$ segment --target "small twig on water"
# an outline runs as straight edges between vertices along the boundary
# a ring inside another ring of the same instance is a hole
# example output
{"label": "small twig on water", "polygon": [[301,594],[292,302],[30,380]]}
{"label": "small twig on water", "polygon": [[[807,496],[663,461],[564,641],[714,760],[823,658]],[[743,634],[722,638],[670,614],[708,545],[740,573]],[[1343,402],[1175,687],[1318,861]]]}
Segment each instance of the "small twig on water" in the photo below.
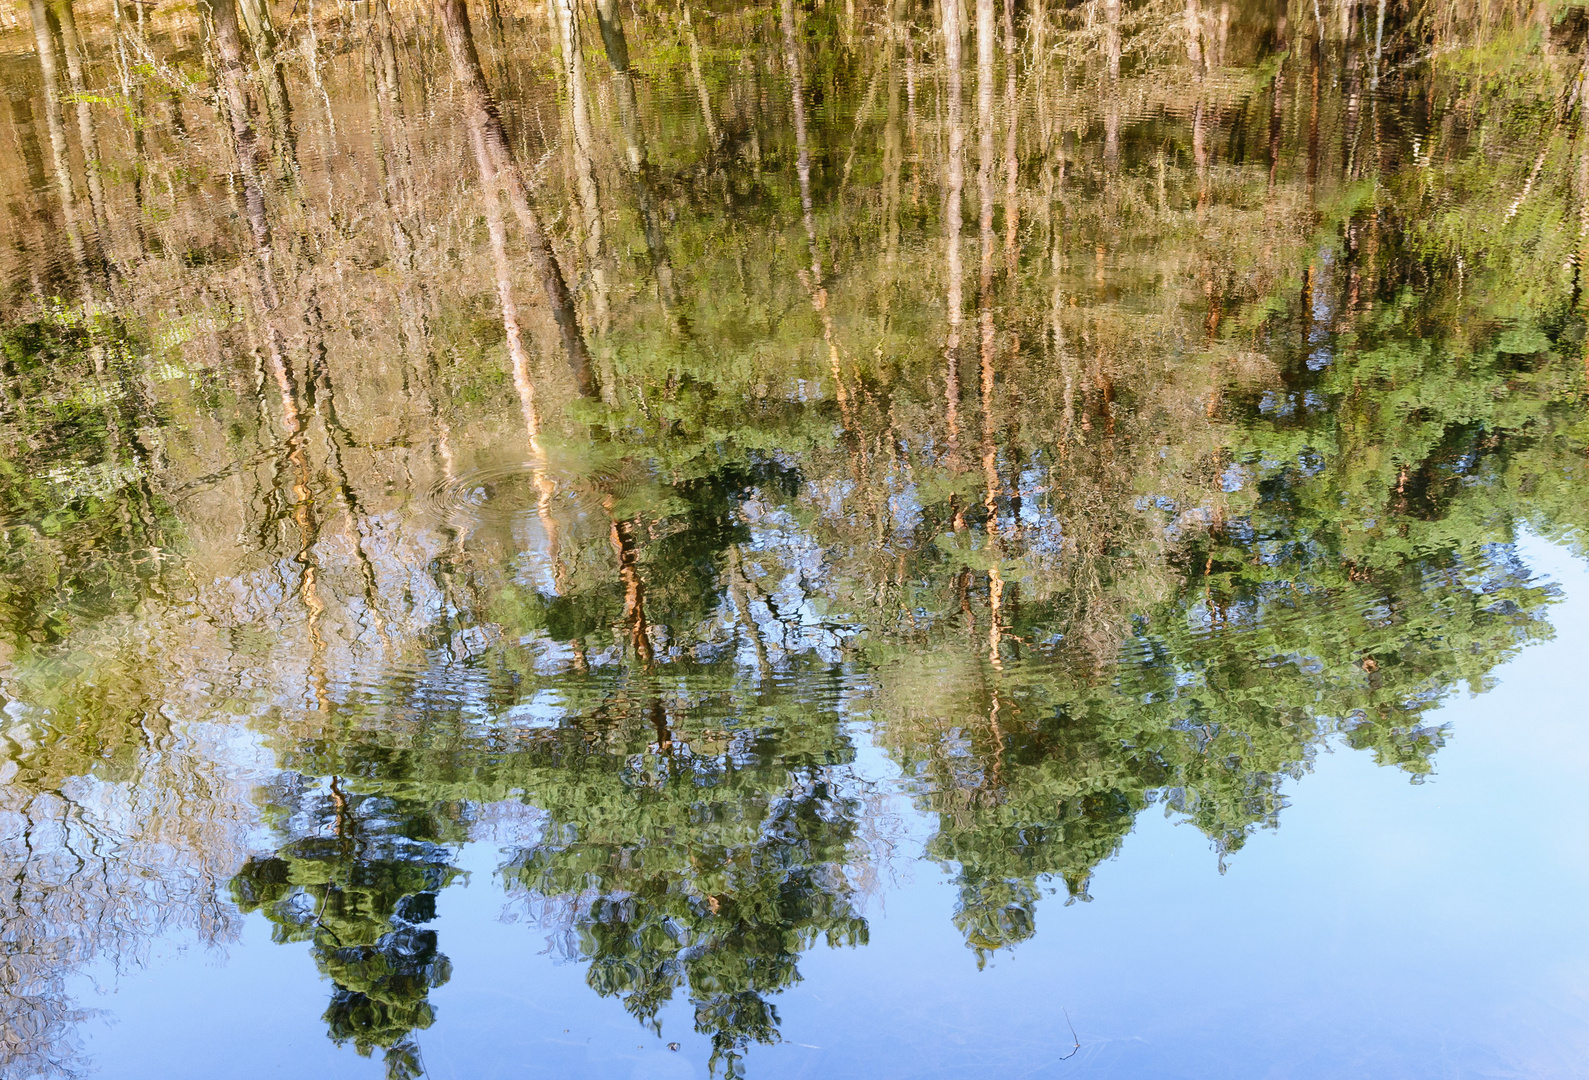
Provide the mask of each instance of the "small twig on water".
{"label": "small twig on water", "polygon": [[1072,1021],[1068,1015],[1068,1011],[1062,1005],[1062,1011],[1064,1014],[1073,1038],[1073,1048],[1071,1052],[1065,1055],[1058,1060],[1062,1061],[1067,1060],[1075,1055],[1080,1050],[1081,1046]]}

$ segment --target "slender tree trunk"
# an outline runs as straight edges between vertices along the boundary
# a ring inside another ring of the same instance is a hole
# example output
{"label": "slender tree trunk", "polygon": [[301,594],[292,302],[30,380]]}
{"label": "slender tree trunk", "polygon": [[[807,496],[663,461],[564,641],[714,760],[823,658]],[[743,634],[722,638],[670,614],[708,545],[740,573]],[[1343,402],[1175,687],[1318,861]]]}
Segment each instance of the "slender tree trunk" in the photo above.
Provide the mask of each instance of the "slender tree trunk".
{"label": "slender tree trunk", "polygon": [[[307,435],[298,387],[284,336],[275,322],[276,298],[273,284],[268,280],[269,263],[261,259],[256,265],[262,299],[262,325],[258,332],[263,339],[265,370],[276,389],[279,406],[279,421],[284,437],[284,454],[290,479],[291,519],[297,530],[297,543],[291,560],[299,567],[300,578],[297,596],[307,615],[306,633],[311,647],[306,670],[316,708],[323,712],[330,708],[329,685],[326,673],[327,642],[321,628],[326,606],[319,594],[319,570],[314,551],[320,537],[320,522],[315,505],[312,469],[308,454]],[[231,0],[215,0],[214,6]]]}
{"label": "slender tree trunk", "polygon": [[1049,60],[1047,35],[1048,31],[1048,19],[1047,0],[1033,0],[1029,21],[1029,31],[1032,44],[1032,64],[1030,86],[1038,135],[1040,152],[1043,156],[1045,171],[1050,167],[1049,157],[1053,135],[1051,114],[1052,106],[1049,100],[1048,79]]}
{"label": "slender tree trunk", "polygon": [[699,45],[693,29],[689,5],[685,4],[682,8],[682,24],[689,48],[691,76],[697,93],[710,145],[714,151],[720,146],[721,136],[714,117],[709,93],[702,72]]}
{"label": "slender tree trunk", "polygon": [[1061,273],[1062,257],[1061,236],[1056,228],[1051,238],[1050,253],[1050,271],[1053,281],[1050,304],[1050,329],[1053,353],[1059,367],[1063,402],[1059,436],[1059,452],[1062,459],[1068,454],[1069,445],[1075,433],[1075,379],[1074,364],[1063,327],[1064,298]]}
{"label": "slender tree trunk", "polygon": [[274,28],[268,0],[239,0],[242,19],[253,47],[271,130],[271,136],[281,180],[285,183],[295,183],[298,175],[297,138],[293,121],[291,103],[287,88],[284,68],[279,58],[279,42]]}
{"label": "slender tree trunk", "polygon": [[512,282],[512,265],[508,250],[506,225],[501,206],[502,175],[499,166],[500,158],[492,153],[486,125],[472,122],[469,131],[471,148],[480,180],[492,260],[493,272],[514,385],[525,426],[532,478],[538,492],[537,509],[547,540],[548,556],[562,577],[559,553],[559,528],[551,508],[556,486],[545,469],[545,455],[540,442],[542,423],[530,358],[524,344]]}
{"label": "slender tree trunk", "polygon": [[147,254],[148,240],[144,224],[145,204],[144,180],[147,167],[145,137],[145,98],[142,78],[134,80],[126,48],[126,31],[123,25],[123,11],[120,0],[113,0],[112,10],[115,28],[117,72],[123,96],[130,114],[133,159],[132,178],[134,209],[133,227],[139,256]]}
{"label": "slender tree trunk", "polygon": [[997,472],[992,403],[995,386],[995,361],[997,342],[993,292],[995,251],[994,214],[995,121],[994,116],[995,0],[976,0],[977,84],[978,132],[979,137],[977,178],[980,252],[978,290],[980,403],[982,427],[982,462],[985,483],[984,504],[990,536],[996,532],[999,483]]}
{"label": "slender tree trunk", "polygon": [[319,595],[319,575],[314,553],[319,537],[320,525],[314,504],[310,465],[290,373],[277,341],[271,344],[272,370],[276,376],[283,403],[283,419],[288,428],[288,458],[294,468],[292,489],[293,501],[293,519],[299,530],[299,545],[292,559],[300,568],[299,598],[307,614],[307,635],[311,645],[307,669],[317,709],[323,713],[330,708],[329,684],[326,673],[327,644],[321,627],[326,605]]}
{"label": "slender tree trunk", "polygon": [[[30,8],[45,97],[46,124],[52,151],[52,163],[69,245],[80,276],[86,275],[89,262],[89,245],[81,224],[60,95],[59,52],[44,0],[30,0]],[[86,279],[82,286],[87,300]]]}
{"label": "slender tree trunk", "polygon": [[[417,196],[411,143],[393,23],[387,0],[371,0],[368,70],[371,76],[372,143],[375,151],[379,185],[390,223],[395,263],[401,275],[399,325],[405,349],[414,362],[411,371],[405,367],[405,388],[410,372],[428,398],[427,409],[443,429],[446,421],[438,414],[431,371],[435,362],[429,346],[429,309],[426,282],[419,270],[416,237],[424,227],[423,201]],[[318,72],[318,47],[314,38],[311,12],[309,66],[313,82],[321,87]],[[334,147],[335,131],[327,97],[328,133]],[[437,430],[445,448],[446,432]]]}
{"label": "slender tree trunk", "polygon": [[[891,269],[897,264],[899,246],[903,160],[903,140],[901,128],[901,110],[900,45],[903,34],[902,24],[905,7],[903,0],[896,0],[890,5],[888,77],[883,153],[883,212],[881,225],[885,265]],[[885,310],[892,297],[885,297]]]}
{"label": "slender tree trunk", "polygon": [[[1581,105],[1578,136],[1579,152],[1576,178],[1579,210],[1575,279],[1580,307],[1589,314],[1589,289],[1585,288],[1584,278],[1586,262],[1589,258],[1589,107]],[[1589,335],[1587,335],[1582,349],[1585,379],[1585,394],[1589,397]],[[1579,76],[1580,98],[1589,90],[1589,80],[1582,69]]]}
{"label": "slender tree trunk", "polygon": [[1344,102],[1344,114],[1341,121],[1341,144],[1342,178],[1350,180],[1359,178],[1358,150],[1361,137],[1362,119],[1363,77],[1362,72],[1363,62],[1354,37],[1348,37],[1343,44],[1342,79]]}
{"label": "slender tree trunk", "polygon": [[617,0],[596,0],[598,22],[610,68],[625,145],[624,158],[633,186],[644,238],[657,283],[659,300],[675,333],[687,333],[687,326],[680,310],[680,300],[666,243],[655,208],[645,136],[641,123],[628,52]]}
{"label": "slender tree trunk", "polygon": [[103,187],[102,166],[96,129],[84,68],[84,48],[77,29],[72,0],[56,0],[54,11],[60,26],[69,85],[75,101],[75,109],[81,149],[84,157],[84,172],[101,255],[105,255],[110,244],[107,204]]}
{"label": "slender tree trunk", "polygon": [[1268,185],[1269,194],[1272,199],[1277,177],[1283,131],[1283,108],[1284,64],[1283,58],[1272,80],[1268,141],[1269,172]]}
{"label": "slender tree trunk", "polygon": [[[402,275],[412,275],[414,268],[414,244],[405,219],[402,169],[395,169],[388,156],[393,144],[388,116],[387,86],[378,28],[373,17],[369,24],[368,59],[365,70],[372,150],[376,168],[376,185],[391,231],[394,263]],[[373,0],[379,9],[382,0]]]}
{"label": "slender tree trunk", "polygon": [[792,88],[792,110],[797,146],[797,172],[800,188],[803,219],[806,223],[814,274],[820,280],[820,255],[816,243],[813,219],[813,206],[810,187],[810,159],[804,98],[804,86],[794,14],[793,0],[783,0],[781,7],[781,22],[785,51],[785,60],[790,76]]}
{"label": "slender tree trunk", "polygon": [[310,285],[304,311],[304,321],[310,344],[308,384],[313,390],[312,407],[321,415],[326,435],[326,465],[333,482],[333,495],[343,510],[347,532],[359,570],[365,605],[381,643],[389,648],[390,641],[381,607],[378,581],[373,563],[365,547],[362,523],[368,520],[342,458],[343,449],[353,444],[352,438],[337,412],[336,395],[324,340],[322,316],[315,287]]}
{"label": "slender tree trunk", "polygon": [[591,292],[595,324],[604,333],[610,322],[604,226],[594,165],[595,139],[591,118],[587,80],[580,43],[579,28],[574,0],[554,0],[558,21],[570,107],[575,180],[585,233],[584,254],[592,284]]}
{"label": "slender tree trunk", "polygon": [[[625,635],[643,666],[650,668],[655,658],[645,606],[645,583],[639,568],[638,550],[634,537],[634,521],[628,520],[620,521],[613,518],[610,530],[610,541],[618,562],[619,577],[624,589],[624,624]],[[609,497],[605,502],[610,515],[614,501]]]}
{"label": "slender tree trunk", "polygon": [[755,619],[749,605],[742,557],[738,545],[730,545],[727,555],[727,568],[728,586],[739,622],[750,636],[757,663],[758,674],[763,680],[770,674],[770,668],[767,647],[759,624]]}
{"label": "slender tree trunk", "polygon": [[390,10],[386,0],[371,0],[374,32],[372,62],[375,71],[381,120],[386,140],[393,156],[394,187],[393,194],[405,218],[416,226],[422,224],[424,213],[423,201],[418,198],[415,191],[413,162],[397,52],[397,46]]}
{"label": "slender tree trunk", "polygon": [[[327,129],[328,153],[334,160],[338,155],[338,145],[335,119],[329,96],[321,74],[321,51],[316,29],[317,17],[313,0],[307,0],[306,34],[308,43],[307,60],[308,73],[312,84],[322,103]],[[335,199],[334,188],[331,197]]]}
{"label": "slender tree trunk", "polygon": [[1381,70],[1384,25],[1385,21],[1386,0],[1378,0],[1375,40],[1374,65],[1370,85],[1371,89],[1377,89]]}
{"label": "slender tree trunk", "polygon": [[945,345],[945,403],[949,452],[952,459],[958,444],[960,384],[959,363],[960,337],[963,315],[963,272],[961,246],[962,202],[964,182],[964,139],[962,71],[961,0],[942,0],[944,49],[944,62],[947,74],[946,101],[948,140],[945,183],[946,193],[944,207],[947,269],[946,298],[948,329]]}
{"label": "slender tree trunk", "polygon": [[481,129],[472,125],[470,132],[471,146],[480,178],[497,294],[514,382],[532,452],[537,451],[541,425],[529,356],[523,344],[518,312],[512,285],[512,267],[507,246],[506,227],[501,208],[497,170]]}
{"label": "slender tree trunk", "polygon": [[232,142],[242,184],[245,212],[253,242],[254,254],[260,266],[260,279],[265,310],[274,310],[278,303],[274,279],[271,230],[265,206],[264,187],[258,160],[258,143],[252,117],[252,106],[248,96],[242,39],[234,0],[209,0],[213,42],[216,53],[217,78],[223,104],[232,129]]}
{"label": "slender tree trunk", "polygon": [[1103,93],[1105,98],[1105,140],[1104,153],[1106,169],[1111,173],[1118,170],[1120,155],[1121,91],[1120,82],[1121,48],[1120,25],[1120,0],[1104,0],[1106,81]]}
{"label": "slender tree trunk", "polygon": [[811,302],[821,321],[837,400],[844,418],[846,430],[851,428],[847,390],[844,383],[831,315],[828,309],[828,294],[824,286],[821,253],[815,227],[813,200],[811,190],[811,165],[804,98],[805,92],[797,33],[795,25],[793,0],[782,0],[781,16],[786,62],[791,78],[792,105],[797,147],[797,171],[803,219],[811,262],[809,271],[802,271],[800,277],[811,297]]}
{"label": "slender tree trunk", "polygon": [[906,130],[910,148],[912,206],[918,206],[920,202],[920,190],[922,173],[917,104],[917,91],[916,46],[912,33],[911,26],[907,23],[904,27],[906,109]]}
{"label": "slender tree trunk", "polygon": [[1311,52],[1310,117],[1309,115],[1307,182],[1310,206],[1315,199],[1319,167],[1320,143],[1321,72],[1322,64],[1322,28],[1321,34],[1312,41]]}
{"label": "slender tree trunk", "polygon": [[1017,245],[1020,216],[1019,193],[1018,124],[1019,119],[1017,70],[1018,64],[1018,47],[1015,33],[1014,12],[1015,0],[1003,0],[1003,39],[1006,68],[1005,78],[1004,117],[1006,126],[1005,155],[1006,182],[1004,206],[1005,245],[1007,268],[1013,291],[1017,267]]}
{"label": "slender tree trunk", "polygon": [[518,166],[479,61],[464,0],[437,0],[437,12],[443,27],[455,77],[463,86],[465,115],[472,139],[481,138],[523,231],[531,261],[540,279],[554,320],[558,328],[567,361],[580,397],[596,398],[598,394],[591,360],[567,284],[530,199],[528,187]]}
{"label": "slender tree trunk", "polygon": [[50,184],[36,128],[30,95],[19,85],[6,83],[3,88],[8,101],[11,125],[16,137],[16,156],[22,164],[26,187],[17,216],[17,224],[10,239],[30,275],[33,292],[40,296],[57,294],[61,291],[54,280],[67,260],[55,259],[55,242],[59,237],[59,228],[52,220],[46,193]]}

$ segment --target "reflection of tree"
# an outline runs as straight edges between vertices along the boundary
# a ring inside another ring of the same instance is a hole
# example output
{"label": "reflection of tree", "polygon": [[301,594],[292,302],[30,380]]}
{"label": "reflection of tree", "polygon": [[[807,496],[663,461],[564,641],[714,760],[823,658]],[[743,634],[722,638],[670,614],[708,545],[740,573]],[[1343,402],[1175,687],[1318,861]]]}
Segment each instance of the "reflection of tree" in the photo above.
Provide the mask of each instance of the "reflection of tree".
{"label": "reflection of tree", "polygon": [[[26,1076],[75,1075],[72,1028],[84,1014],[67,995],[67,979],[82,966],[104,956],[136,964],[151,933],[188,930],[208,942],[231,936],[231,918],[214,903],[214,877],[235,843],[227,798],[238,793],[214,757],[174,758],[168,748],[195,737],[146,705],[160,693],[149,676],[103,679],[102,672],[139,667],[142,645],[125,627],[141,604],[163,592],[163,563],[181,531],[158,487],[161,417],[144,392],[139,371],[143,346],[120,320],[55,310],[45,318],[0,329],[0,656],[0,698],[8,704],[0,734],[0,940],[6,943],[0,963],[0,1074]],[[194,873],[170,886],[139,873],[137,866],[189,861]],[[185,798],[194,804],[172,814]]]}
{"label": "reflection of tree", "polygon": [[131,609],[156,583],[162,555],[177,529],[168,506],[156,491],[159,413],[139,383],[140,345],[117,320],[86,320],[64,310],[52,317],[0,331],[4,359],[3,392],[9,407],[0,416],[0,521],[4,526],[4,545],[0,549],[0,606],[5,636],[20,647],[57,640],[96,618]]}
{"label": "reflection of tree", "polygon": [[271,811],[309,833],[285,844],[271,856],[251,859],[232,881],[232,895],[244,913],[260,909],[274,924],[276,942],[309,941],[319,970],[334,983],[332,998],[324,1017],[334,1042],[351,1042],[362,1056],[382,1049],[389,1078],[412,1078],[423,1073],[413,1032],[429,1027],[435,1017],[427,993],[448,980],[451,964],[438,950],[436,932],[424,926],[435,916],[435,894],[454,877],[450,851],[441,841],[450,831],[424,803],[344,790],[344,781],[334,775],[324,786],[311,786],[300,776],[279,782],[271,795]]}
{"label": "reflection of tree", "polygon": [[137,709],[136,702],[158,700],[160,679],[102,681],[104,671],[138,666],[144,649],[122,620],[108,619],[94,630],[94,665],[72,672],[48,655],[14,655],[0,674],[0,692],[10,704],[0,740],[0,954],[0,1074],[8,1076],[75,1076],[88,1068],[77,1056],[74,1026],[89,1013],[76,1005],[68,987],[88,964],[107,963],[124,972],[144,963],[150,941],[162,936],[210,945],[231,941],[237,930],[235,910],[217,893],[225,876],[241,857],[247,827],[247,783],[221,732]]}
{"label": "reflection of tree", "polygon": [[[1426,719],[1437,700],[1542,633],[1546,601],[1510,547],[1519,525],[1583,546],[1582,207],[1581,13],[1544,24],[1445,4],[1384,5],[1384,25],[1352,4],[1046,3],[945,3],[654,11],[596,2],[605,76],[579,4],[558,2],[550,19],[492,2],[486,66],[461,4],[387,3],[285,14],[255,0],[118,12],[112,77],[99,14],[44,0],[31,5],[38,56],[4,61],[14,159],[0,160],[8,234],[0,401],[0,678],[23,720],[4,729],[6,848],[23,886],[1,914],[24,1045],[0,1066],[48,1059],[75,1015],[53,972],[160,930],[124,853],[141,842],[177,869],[205,868],[172,922],[224,937],[213,894],[236,852],[225,752],[187,750],[191,717],[238,713],[272,736],[290,776],[270,797],[281,848],[237,877],[237,897],[311,948],[335,986],[331,1033],[411,1074],[430,989],[446,976],[426,908],[482,805],[525,797],[553,822],[509,869],[605,992],[647,1021],[684,996],[732,1072],[748,1044],[776,1037],[775,1001],[813,941],[864,938],[849,870],[870,820],[846,785],[833,682],[840,672],[936,827],[928,852],[957,875],[961,932],[983,952],[1029,937],[1045,878],[1077,897],[1150,804],[1191,820],[1223,855],[1279,816],[1282,787],[1331,736],[1419,777],[1446,735]],[[976,181],[976,386],[966,382],[963,214]],[[507,512],[514,477],[476,471],[522,457],[530,421],[534,516]],[[481,709],[467,724],[407,683],[416,671]],[[185,75],[207,18],[213,87]],[[574,163],[568,183],[535,163],[561,147]],[[435,515],[430,490],[489,505]],[[287,91],[308,82],[325,104],[293,113]],[[530,706],[554,718],[532,731],[503,718]],[[148,821],[100,812],[110,794]],[[554,54],[568,110],[549,102]]]}
{"label": "reflection of tree", "polygon": [[[611,671],[560,684],[564,718],[558,727],[518,729],[510,723],[482,723],[449,710],[433,711],[417,724],[395,719],[381,702],[347,702],[344,724],[284,751],[289,773],[266,791],[267,814],[290,839],[269,856],[251,860],[232,882],[232,894],[244,911],[260,910],[275,923],[277,941],[309,941],[318,966],[336,985],[326,1018],[332,1037],[367,1053],[384,1048],[392,1075],[417,1075],[414,1033],[432,1022],[427,990],[447,979],[448,965],[426,923],[434,913],[435,894],[455,876],[447,845],[465,838],[480,806],[513,798],[535,807],[537,842],[520,832],[504,873],[512,889],[526,891],[542,923],[555,930],[566,956],[590,963],[589,982],[600,994],[618,996],[638,1019],[656,1026],[660,1008],[683,992],[731,1076],[749,1043],[776,1041],[778,1018],[772,997],[798,980],[798,955],[821,940],[831,945],[863,943],[866,933],[851,872],[857,861],[857,802],[846,786],[853,750],[821,696],[758,689],[739,680],[731,664],[703,669],[686,681],[659,678],[641,684]],[[503,671],[490,677],[508,704],[520,693]]]}
{"label": "reflection of tree", "polygon": [[[1531,518],[1544,530],[1570,531],[1576,512],[1536,492],[1580,468],[1579,407],[1563,392],[1577,365],[1546,332],[1531,326],[1469,338],[1460,322],[1406,324],[1408,277],[1421,271],[1382,239],[1374,292],[1393,301],[1384,315],[1371,311],[1359,265],[1349,260],[1327,273],[1310,269],[1300,311],[1283,308],[1263,327],[1279,378],[1260,392],[1236,390],[1226,407],[1243,420],[1230,434],[1220,494],[1190,508],[1161,496],[1143,523],[1172,534],[1163,599],[1127,606],[1135,623],[1107,680],[1080,678],[1072,668],[1031,664],[1001,673],[997,650],[934,669],[905,656],[880,687],[892,743],[921,777],[922,802],[940,821],[930,853],[955,868],[962,888],[961,927],[979,950],[1029,935],[1038,879],[1057,874],[1078,897],[1094,867],[1117,848],[1136,812],[1157,800],[1197,824],[1222,854],[1236,850],[1254,827],[1277,824],[1283,778],[1299,774],[1330,735],[1420,777],[1446,735],[1422,719],[1459,684],[1482,690],[1491,670],[1524,643],[1549,632],[1541,615],[1553,592],[1531,578],[1511,547],[1518,522]],[[992,516],[986,549],[959,544],[959,559],[987,566],[986,615],[946,562],[922,583],[944,639],[978,617],[998,620]],[[1013,640],[1049,644],[1037,652],[1062,657],[1078,626],[1062,587],[1029,594],[1007,629]],[[1422,285],[1419,310],[1453,307],[1460,281]],[[1318,317],[1321,309],[1355,323],[1356,335]],[[1059,529],[1086,529],[1071,517]]]}
{"label": "reflection of tree", "polygon": [[[1062,877],[1071,896],[1085,899],[1087,879],[1120,845],[1138,812],[1156,802],[1197,825],[1223,855],[1238,850],[1254,828],[1277,825],[1284,779],[1299,776],[1331,734],[1415,775],[1427,772],[1445,732],[1421,720],[1461,680],[1481,686],[1484,673],[1545,627],[1537,612],[1551,595],[1503,553],[1469,566],[1452,557],[1406,565],[1395,580],[1331,582],[1310,574],[1307,594],[1256,586],[1242,599],[1227,593],[1211,607],[1199,589],[1149,614],[1111,682],[1099,684],[1039,663],[994,672],[976,660],[948,669],[903,662],[880,696],[907,772],[916,774],[923,804],[939,822],[928,854],[954,867],[962,890],[957,923],[978,950],[1008,945],[1031,934],[1039,878]],[[1013,633],[1042,631],[1042,625],[1021,624]]]}
{"label": "reflection of tree", "polygon": [[[619,699],[601,707],[602,727],[570,727],[524,751],[526,798],[548,814],[542,842],[523,850],[504,870],[515,887],[529,891],[544,919],[561,926],[560,945],[570,957],[589,962],[588,982],[599,994],[620,998],[630,1013],[660,1031],[659,1010],[681,990],[693,1006],[696,1030],[711,1037],[714,1062],[723,1061],[727,1076],[740,1075],[739,1058],[750,1043],[778,1040],[778,1014],[771,997],[799,980],[798,957],[820,940],[831,946],[865,943],[867,929],[845,868],[854,855],[856,802],[842,791],[836,771],[853,753],[830,716],[797,699],[761,698],[741,702],[746,712],[728,714],[736,728],[714,735],[702,723],[722,714],[704,685],[694,686],[695,707],[654,697],[649,703]],[[672,732],[668,743],[653,741],[658,729]]]}
{"label": "reflection of tree", "polygon": [[595,378],[588,350],[562,270],[547,238],[541,219],[530,199],[530,193],[483,72],[463,0],[440,0],[436,7],[441,19],[455,77],[465,89],[465,116],[487,199],[495,199],[497,185],[501,186],[524,231],[526,245],[560,335],[563,350],[579,394],[588,398],[596,393]]}

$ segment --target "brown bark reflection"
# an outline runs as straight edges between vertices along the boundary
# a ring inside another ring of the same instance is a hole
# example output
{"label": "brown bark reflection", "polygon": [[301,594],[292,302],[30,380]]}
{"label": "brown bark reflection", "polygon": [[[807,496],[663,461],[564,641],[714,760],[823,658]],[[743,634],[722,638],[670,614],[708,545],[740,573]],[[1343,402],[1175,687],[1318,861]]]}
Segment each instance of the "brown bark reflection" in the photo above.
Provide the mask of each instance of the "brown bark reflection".
{"label": "brown bark reflection", "polygon": [[[1002,487],[997,466],[996,425],[993,406],[996,383],[995,365],[997,341],[993,291],[995,258],[994,207],[995,126],[994,115],[995,0],[976,0],[978,131],[979,135],[978,188],[980,253],[978,287],[981,460],[984,477],[983,505],[986,518],[985,530],[990,552],[997,552],[999,501]],[[990,603],[989,649],[992,662],[998,666],[1003,582],[997,565],[989,569]],[[1007,115],[1006,121],[1014,131],[1014,115]]]}
{"label": "brown bark reflection", "polygon": [[1106,81],[1102,91],[1104,98],[1104,159],[1106,171],[1112,173],[1118,170],[1120,162],[1121,88],[1120,82],[1122,49],[1120,25],[1121,17],[1121,0],[1103,0],[1103,13],[1105,28],[1105,55]]}
{"label": "brown bark reflection", "polygon": [[947,146],[945,164],[946,301],[948,325],[944,351],[945,405],[948,455],[953,462],[958,447],[960,386],[959,360],[961,327],[963,319],[963,272],[961,246],[961,205],[964,183],[964,145],[961,28],[962,21],[961,0],[943,0],[944,64],[947,72],[946,101]]}
{"label": "brown bark reflection", "polygon": [[659,301],[675,334],[685,334],[688,328],[682,312],[671,260],[656,209],[650,166],[625,35],[617,0],[596,0],[598,22],[609,64],[624,141],[624,160],[631,180],[648,255],[656,281]]}
{"label": "brown bark reflection", "polygon": [[1018,44],[1015,32],[1014,0],[1004,0],[1002,17],[1003,47],[1006,68],[1003,112],[1006,129],[1004,156],[1006,174],[1005,199],[1005,247],[1007,271],[1011,278],[1011,288],[1015,288],[1014,276],[1017,272],[1018,238],[1020,224],[1019,155]]}
{"label": "brown bark reflection", "polygon": [[[645,583],[639,565],[639,553],[635,535],[636,524],[633,519],[620,520],[612,517],[610,528],[610,543],[617,559],[618,571],[624,594],[623,628],[625,637],[643,667],[653,666],[655,657],[645,605]],[[604,501],[610,517],[615,502],[609,496]]]}
{"label": "brown bark reflection", "polygon": [[547,238],[539,216],[531,202],[529,188],[521,172],[484,75],[476,49],[464,0],[438,0],[436,7],[444,32],[455,79],[463,85],[465,118],[472,142],[484,145],[484,158],[477,152],[477,163],[487,159],[496,172],[493,178],[481,173],[482,185],[493,191],[500,185],[520,223],[532,265],[537,272],[561,340],[563,350],[577,390],[581,397],[594,398],[598,394],[592,362],[562,270]]}
{"label": "brown bark reflection", "polygon": [[[51,146],[53,170],[69,245],[80,277],[87,272],[91,259],[91,240],[85,233],[80,217],[61,100],[58,48],[50,14],[43,0],[29,0],[38,60],[44,88],[46,124]],[[84,299],[88,299],[86,280],[83,285]]]}
{"label": "brown bark reflection", "polygon": [[84,69],[84,49],[78,30],[72,0],[55,0],[52,12],[58,22],[77,122],[80,148],[84,158],[84,173],[93,221],[101,257],[106,256],[111,240],[108,229],[107,203],[103,184],[101,155],[90,95]]}
{"label": "brown bark reflection", "polygon": [[610,323],[608,271],[603,217],[595,171],[595,135],[592,122],[587,79],[581,47],[577,8],[573,0],[553,0],[562,50],[564,75],[568,92],[572,136],[571,143],[575,183],[584,231],[584,250],[586,270],[590,277],[594,322],[599,332],[605,333]]}
{"label": "brown bark reflection", "polygon": [[235,0],[208,0],[213,46],[216,53],[216,73],[225,113],[230,123],[234,156],[240,174],[245,214],[253,243],[253,254],[259,265],[259,282],[264,307],[268,312],[278,306],[271,231],[266,209],[263,177],[259,167],[259,148],[248,89],[248,75],[245,67],[242,36],[238,21]]}
{"label": "brown bark reflection", "polygon": [[10,207],[12,223],[8,239],[14,257],[26,270],[28,286],[36,296],[62,291],[64,258],[57,249],[61,230],[54,220],[48,204],[49,177],[46,172],[31,99],[19,88],[7,83],[3,88],[8,106],[8,117],[15,141],[16,160],[21,164],[25,189]]}
{"label": "brown bark reflection", "polygon": [[849,399],[841,368],[840,356],[828,303],[828,293],[824,286],[821,251],[816,232],[811,184],[811,165],[805,104],[805,91],[794,12],[793,0],[782,0],[781,17],[786,64],[791,78],[792,110],[797,147],[797,171],[803,220],[811,263],[808,271],[800,271],[800,278],[820,319],[836,396],[847,430],[851,425]]}

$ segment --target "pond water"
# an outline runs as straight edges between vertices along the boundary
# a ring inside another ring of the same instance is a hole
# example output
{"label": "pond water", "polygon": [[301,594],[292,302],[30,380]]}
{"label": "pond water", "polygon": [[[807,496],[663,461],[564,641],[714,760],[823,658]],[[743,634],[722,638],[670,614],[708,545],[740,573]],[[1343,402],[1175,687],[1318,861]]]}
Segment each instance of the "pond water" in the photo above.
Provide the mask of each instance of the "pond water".
{"label": "pond water", "polygon": [[591,2],[35,0],[0,11],[0,204],[0,1077],[1379,1076],[1580,1076],[1589,1045],[1589,811],[1571,797],[1589,766],[1578,665],[1589,643],[1589,351],[1579,270],[1589,242],[1589,16],[1566,3],[1315,0],[823,0],[704,6]]}

